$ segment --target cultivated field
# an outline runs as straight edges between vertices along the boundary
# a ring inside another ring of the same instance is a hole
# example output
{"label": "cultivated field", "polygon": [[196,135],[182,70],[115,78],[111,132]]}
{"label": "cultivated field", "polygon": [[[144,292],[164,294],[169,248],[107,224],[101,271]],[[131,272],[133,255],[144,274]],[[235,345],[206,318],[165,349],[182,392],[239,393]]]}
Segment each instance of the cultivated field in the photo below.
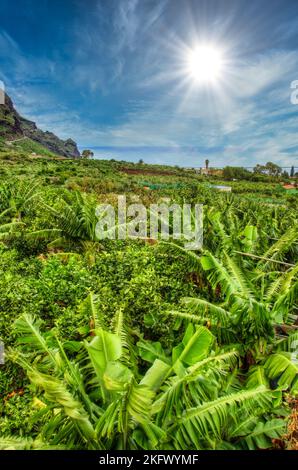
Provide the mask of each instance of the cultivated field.
{"label": "cultivated field", "polygon": [[[16,149],[0,154],[0,336],[5,346],[5,364],[0,365],[0,447],[4,449],[60,448],[75,449],[297,449],[297,352],[298,230],[297,219],[298,199],[295,192],[287,193],[278,178],[261,178],[257,181],[237,180],[228,182],[221,177],[200,176],[194,170],[123,162],[58,159],[45,155],[38,158]],[[97,240],[95,207],[102,202],[116,204],[118,195],[125,195],[128,202],[140,201],[147,206],[163,201],[204,205],[204,243],[201,251],[186,251],[181,241],[123,240]],[[222,193],[213,186],[222,184],[232,186],[231,193]]]}

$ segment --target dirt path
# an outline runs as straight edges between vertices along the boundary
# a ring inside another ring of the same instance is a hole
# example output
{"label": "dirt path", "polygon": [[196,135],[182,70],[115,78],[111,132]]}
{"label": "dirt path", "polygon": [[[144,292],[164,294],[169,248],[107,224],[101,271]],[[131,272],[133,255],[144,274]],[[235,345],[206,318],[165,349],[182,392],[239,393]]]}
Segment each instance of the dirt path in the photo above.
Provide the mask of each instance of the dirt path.
{"label": "dirt path", "polygon": [[11,145],[15,142],[26,139],[29,139],[29,137],[26,136],[12,140],[7,140],[6,143],[7,145]]}

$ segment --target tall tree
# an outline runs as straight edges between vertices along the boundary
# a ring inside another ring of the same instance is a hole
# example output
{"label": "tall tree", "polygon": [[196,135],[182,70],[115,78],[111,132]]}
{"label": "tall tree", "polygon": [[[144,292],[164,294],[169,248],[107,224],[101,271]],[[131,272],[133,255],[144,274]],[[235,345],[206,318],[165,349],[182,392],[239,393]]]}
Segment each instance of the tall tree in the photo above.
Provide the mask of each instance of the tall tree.
{"label": "tall tree", "polygon": [[277,176],[281,174],[282,172],[282,168],[276,164],[272,162],[267,162],[265,166],[266,168],[267,173],[271,176]]}
{"label": "tall tree", "polygon": [[256,174],[265,174],[266,168],[264,165],[258,164],[254,167],[253,172]]}
{"label": "tall tree", "polygon": [[209,160],[207,159],[206,158],[205,163],[206,170],[208,170],[209,164]]}
{"label": "tall tree", "polygon": [[82,158],[86,159],[91,158],[95,155],[94,154],[91,150],[86,149],[82,151]]}
{"label": "tall tree", "polygon": [[292,177],[294,177],[295,173],[295,169],[293,165],[291,168],[290,175]]}
{"label": "tall tree", "polygon": [[223,177],[227,179],[249,179],[251,178],[252,174],[251,172],[242,167],[238,167],[226,166],[223,170]]}

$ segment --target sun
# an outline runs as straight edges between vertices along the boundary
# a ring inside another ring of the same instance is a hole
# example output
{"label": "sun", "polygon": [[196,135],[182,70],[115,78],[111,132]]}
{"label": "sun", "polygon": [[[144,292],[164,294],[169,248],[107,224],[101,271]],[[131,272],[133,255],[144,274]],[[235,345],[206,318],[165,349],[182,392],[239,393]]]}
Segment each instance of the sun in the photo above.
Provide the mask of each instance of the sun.
{"label": "sun", "polygon": [[188,65],[188,72],[192,78],[199,82],[203,82],[207,83],[214,82],[220,77],[223,67],[223,58],[220,49],[214,46],[210,45],[199,45],[194,49],[189,52],[187,63]]}

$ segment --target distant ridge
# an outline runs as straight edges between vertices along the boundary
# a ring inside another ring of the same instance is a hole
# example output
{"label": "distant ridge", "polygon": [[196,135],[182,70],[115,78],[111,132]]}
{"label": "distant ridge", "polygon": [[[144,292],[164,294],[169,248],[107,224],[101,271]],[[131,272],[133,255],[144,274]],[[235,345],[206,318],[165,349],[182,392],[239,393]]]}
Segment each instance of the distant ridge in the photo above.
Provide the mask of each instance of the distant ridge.
{"label": "distant ridge", "polygon": [[37,142],[55,154],[66,157],[72,158],[76,158],[80,157],[80,153],[75,142],[71,139],[63,140],[58,137],[53,133],[48,131],[43,131],[36,126],[36,123],[20,116],[16,110],[10,97],[5,93],[5,104],[0,105],[0,137],[1,137],[8,141],[14,141],[23,137],[27,137]]}

